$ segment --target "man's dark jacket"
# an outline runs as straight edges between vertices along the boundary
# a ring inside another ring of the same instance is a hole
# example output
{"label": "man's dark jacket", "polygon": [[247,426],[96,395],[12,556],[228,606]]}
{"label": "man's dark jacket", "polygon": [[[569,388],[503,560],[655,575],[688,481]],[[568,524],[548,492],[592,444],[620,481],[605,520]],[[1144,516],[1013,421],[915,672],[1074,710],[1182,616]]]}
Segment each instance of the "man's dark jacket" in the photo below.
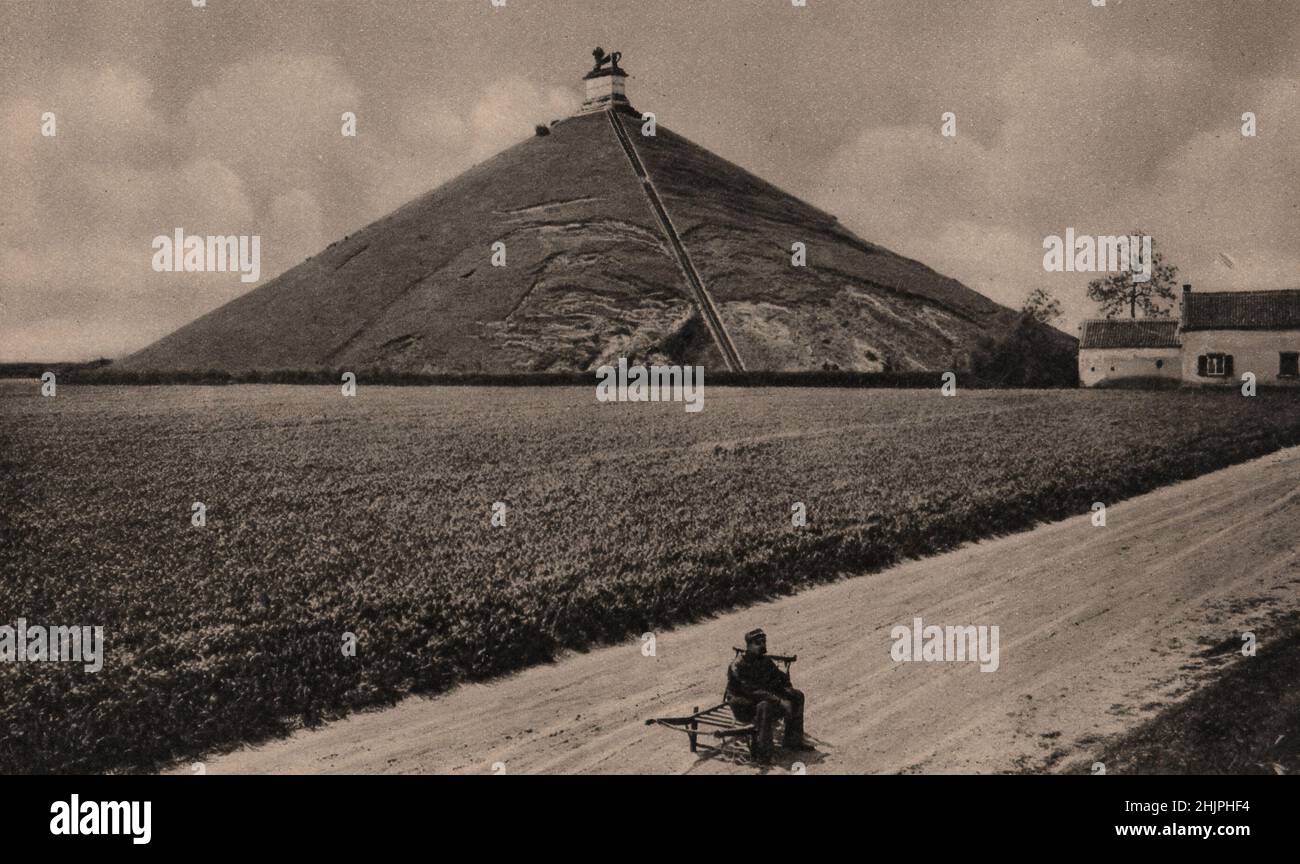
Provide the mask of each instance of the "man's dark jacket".
{"label": "man's dark jacket", "polygon": [[789,676],[778,668],[776,662],[766,656],[741,653],[728,667],[725,701],[732,702],[738,697],[744,700],[760,701],[770,698],[780,698],[783,693],[791,688],[791,682]]}

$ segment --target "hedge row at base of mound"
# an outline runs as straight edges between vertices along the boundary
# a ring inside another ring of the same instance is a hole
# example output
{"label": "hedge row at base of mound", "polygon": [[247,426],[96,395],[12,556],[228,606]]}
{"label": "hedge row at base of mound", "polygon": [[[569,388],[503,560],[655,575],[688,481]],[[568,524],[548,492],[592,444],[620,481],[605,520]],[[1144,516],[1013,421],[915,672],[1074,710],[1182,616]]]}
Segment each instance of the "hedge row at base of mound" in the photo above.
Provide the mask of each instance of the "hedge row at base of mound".
{"label": "hedge row at base of mound", "polygon": [[[355,374],[357,383],[386,386],[595,386],[597,379],[594,372],[553,373],[424,373],[385,369],[317,369],[252,371],[232,373],[219,370],[167,371],[104,370],[89,373],[69,374],[64,383],[99,385],[225,385],[248,384],[340,385],[346,372]],[[944,382],[944,372],[864,372],[816,370],[787,372],[738,372],[706,370],[705,384],[713,386],[759,387],[783,386],[798,387],[839,387],[924,389],[940,387]],[[997,382],[983,382],[969,373],[956,373],[958,386],[981,387],[997,386]]]}

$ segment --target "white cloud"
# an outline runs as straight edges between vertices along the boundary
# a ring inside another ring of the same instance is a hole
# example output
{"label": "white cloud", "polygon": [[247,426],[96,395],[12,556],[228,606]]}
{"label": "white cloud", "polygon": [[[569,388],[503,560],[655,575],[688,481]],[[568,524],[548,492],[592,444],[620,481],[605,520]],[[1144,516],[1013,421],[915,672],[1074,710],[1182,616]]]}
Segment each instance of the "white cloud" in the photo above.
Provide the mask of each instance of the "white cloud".
{"label": "white cloud", "polygon": [[532,134],[533,126],[570,115],[578,108],[578,101],[571,91],[561,88],[545,88],[517,76],[492,82],[470,113],[470,125],[473,131],[473,148],[477,159],[485,158]]}
{"label": "white cloud", "polygon": [[234,166],[247,182],[255,178],[292,186],[320,180],[320,172],[344,169],[351,152],[335,145],[342,144],[342,112],[358,112],[362,130],[366,121],[358,88],[348,73],[332,58],[312,56],[271,56],[223,68],[209,85],[197,91],[185,108],[186,123],[192,133],[194,150]]}

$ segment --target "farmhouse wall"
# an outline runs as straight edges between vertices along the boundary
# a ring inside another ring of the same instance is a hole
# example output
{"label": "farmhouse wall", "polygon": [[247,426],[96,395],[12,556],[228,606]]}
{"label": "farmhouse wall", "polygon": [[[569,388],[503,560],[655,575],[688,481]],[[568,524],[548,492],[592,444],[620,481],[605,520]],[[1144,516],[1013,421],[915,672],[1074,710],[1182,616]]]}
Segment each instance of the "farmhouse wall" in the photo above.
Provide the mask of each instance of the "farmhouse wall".
{"label": "farmhouse wall", "polygon": [[1163,348],[1112,348],[1080,349],[1078,355],[1080,385],[1088,388],[1102,382],[1136,378],[1166,378],[1177,380],[1182,375],[1178,347]]}
{"label": "farmhouse wall", "polygon": [[[1279,378],[1280,354],[1284,352],[1300,352],[1300,329],[1286,330],[1195,330],[1182,333],[1182,357],[1181,372],[1184,382],[1209,386],[1220,385],[1239,387],[1243,373],[1254,372],[1258,384],[1300,386],[1300,378]],[[1198,374],[1198,357],[1214,353],[1232,355],[1232,376],[1207,377]]]}

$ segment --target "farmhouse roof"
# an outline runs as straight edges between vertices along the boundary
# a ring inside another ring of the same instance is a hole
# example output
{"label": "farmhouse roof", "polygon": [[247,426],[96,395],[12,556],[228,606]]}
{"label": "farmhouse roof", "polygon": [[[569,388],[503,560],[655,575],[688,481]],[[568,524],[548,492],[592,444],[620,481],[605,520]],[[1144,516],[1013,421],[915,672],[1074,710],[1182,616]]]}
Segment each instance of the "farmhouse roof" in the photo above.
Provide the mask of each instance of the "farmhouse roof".
{"label": "farmhouse roof", "polygon": [[1084,321],[1081,327],[1080,348],[1179,348],[1178,332],[1179,322],[1174,319],[1096,319]]}
{"label": "farmhouse roof", "polygon": [[1300,288],[1287,290],[1223,292],[1186,292],[1183,297],[1182,316],[1182,330],[1281,330],[1300,329]]}

